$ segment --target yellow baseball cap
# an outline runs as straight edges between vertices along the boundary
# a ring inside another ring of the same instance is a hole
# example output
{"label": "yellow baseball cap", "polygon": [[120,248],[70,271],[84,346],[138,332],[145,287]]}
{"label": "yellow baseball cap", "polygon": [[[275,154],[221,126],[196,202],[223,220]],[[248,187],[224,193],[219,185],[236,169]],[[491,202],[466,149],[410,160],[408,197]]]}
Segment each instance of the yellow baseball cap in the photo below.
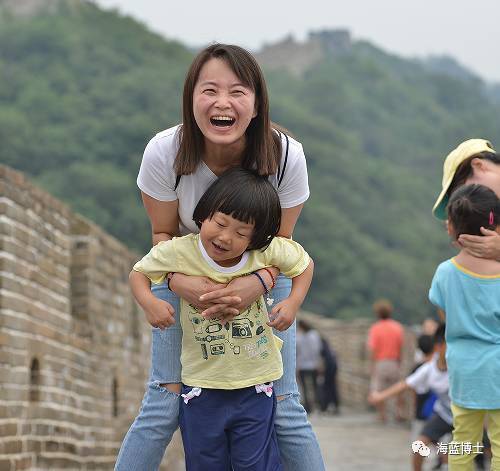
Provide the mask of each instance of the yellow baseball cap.
{"label": "yellow baseball cap", "polygon": [[459,146],[449,153],[444,162],[443,171],[442,190],[437,199],[432,210],[435,217],[443,220],[447,219],[446,206],[448,202],[448,197],[446,194],[458,168],[462,162],[475,155],[484,152],[495,152],[490,142],[483,139],[470,139],[461,143]]}

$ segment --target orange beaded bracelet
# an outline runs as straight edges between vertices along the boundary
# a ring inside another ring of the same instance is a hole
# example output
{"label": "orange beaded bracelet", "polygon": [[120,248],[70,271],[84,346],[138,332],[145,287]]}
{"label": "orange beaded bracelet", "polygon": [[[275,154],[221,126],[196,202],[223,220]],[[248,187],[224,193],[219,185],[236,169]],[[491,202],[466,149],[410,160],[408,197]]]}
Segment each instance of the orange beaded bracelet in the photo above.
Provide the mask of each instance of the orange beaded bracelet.
{"label": "orange beaded bracelet", "polygon": [[271,278],[272,282],[271,288],[269,289],[273,289],[274,288],[276,283],[276,279],[274,278],[272,273],[269,269],[264,267],[263,269],[268,273]]}

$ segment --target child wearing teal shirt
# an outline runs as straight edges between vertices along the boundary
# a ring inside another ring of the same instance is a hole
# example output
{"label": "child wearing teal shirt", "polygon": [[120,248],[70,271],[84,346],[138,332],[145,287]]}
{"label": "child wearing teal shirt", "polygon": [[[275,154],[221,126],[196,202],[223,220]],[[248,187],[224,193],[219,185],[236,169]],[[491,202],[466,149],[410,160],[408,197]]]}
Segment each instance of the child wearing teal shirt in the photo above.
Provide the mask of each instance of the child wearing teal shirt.
{"label": "child wearing teal shirt", "polygon": [[[472,470],[474,453],[468,452],[471,445],[475,448],[482,438],[483,422],[486,414],[489,418],[488,434],[491,440],[493,456],[492,469],[500,469],[500,261],[475,257],[462,249],[457,256],[440,264],[435,273],[429,293],[429,300],[446,313],[446,325],[447,359],[454,426],[453,441],[459,443],[460,454],[449,454],[450,470]],[[500,202],[495,193],[484,186],[475,184],[461,187],[453,193],[448,204],[448,232],[455,241],[461,234],[481,234],[480,227],[500,232]]]}

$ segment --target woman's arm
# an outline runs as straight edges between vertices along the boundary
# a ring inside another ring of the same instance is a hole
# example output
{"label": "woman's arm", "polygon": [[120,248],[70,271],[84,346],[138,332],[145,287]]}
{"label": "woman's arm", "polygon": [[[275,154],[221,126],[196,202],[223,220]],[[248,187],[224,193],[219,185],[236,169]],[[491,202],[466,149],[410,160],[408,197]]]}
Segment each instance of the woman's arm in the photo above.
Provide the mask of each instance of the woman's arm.
{"label": "woman's arm", "polygon": [[155,199],[143,192],[141,192],[143,204],[147,213],[151,224],[153,245],[156,245],[159,241],[169,240],[173,237],[179,235],[178,201],[179,200],[169,201],[160,201]]}
{"label": "woman's arm", "polygon": [[280,331],[286,330],[294,322],[296,315],[306,296],[312,280],[314,268],[314,264],[311,258],[309,265],[305,271],[292,279],[292,288],[289,296],[278,304],[272,309],[270,318],[271,320],[268,325]]}
{"label": "woman's arm", "polygon": [[281,222],[279,231],[277,236],[288,238],[292,238],[293,231],[297,221],[303,208],[304,204],[299,205],[291,208],[286,208],[282,209],[281,214]]}

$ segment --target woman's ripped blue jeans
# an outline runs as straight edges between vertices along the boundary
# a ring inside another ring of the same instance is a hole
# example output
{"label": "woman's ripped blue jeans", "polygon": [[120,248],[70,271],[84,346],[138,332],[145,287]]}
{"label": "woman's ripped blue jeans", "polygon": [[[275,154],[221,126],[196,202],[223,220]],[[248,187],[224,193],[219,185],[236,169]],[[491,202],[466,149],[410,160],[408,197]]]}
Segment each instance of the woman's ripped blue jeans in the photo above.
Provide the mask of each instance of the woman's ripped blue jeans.
{"label": "woman's ripped blue jeans", "polygon": [[[168,302],[174,307],[176,315],[176,325],[163,330],[152,328],[151,367],[150,377],[139,413],[127,433],[121,447],[115,467],[115,471],[153,471],[158,469],[166,448],[178,426],[179,404],[179,395],[166,389],[162,385],[170,383],[180,383],[181,379],[180,357],[182,332],[179,319],[179,298],[169,290],[165,284],[153,286],[152,291],[155,296]],[[283,341],[282,356],[284,367],[283,377],[274,383],[275,394],[279,398],[276,411],[275,426],[282,460],[287,471],[302,471],[306,469],[321,471],[325,469],[317,439],[307,419],[306,412],[300,403],[295,371],[296,360],[295,345],[296,328],[295,323],[284,332],[275,332]],[[288,296],[291,288],[291,280],[280,275],[270,296],[276,304]]]}

